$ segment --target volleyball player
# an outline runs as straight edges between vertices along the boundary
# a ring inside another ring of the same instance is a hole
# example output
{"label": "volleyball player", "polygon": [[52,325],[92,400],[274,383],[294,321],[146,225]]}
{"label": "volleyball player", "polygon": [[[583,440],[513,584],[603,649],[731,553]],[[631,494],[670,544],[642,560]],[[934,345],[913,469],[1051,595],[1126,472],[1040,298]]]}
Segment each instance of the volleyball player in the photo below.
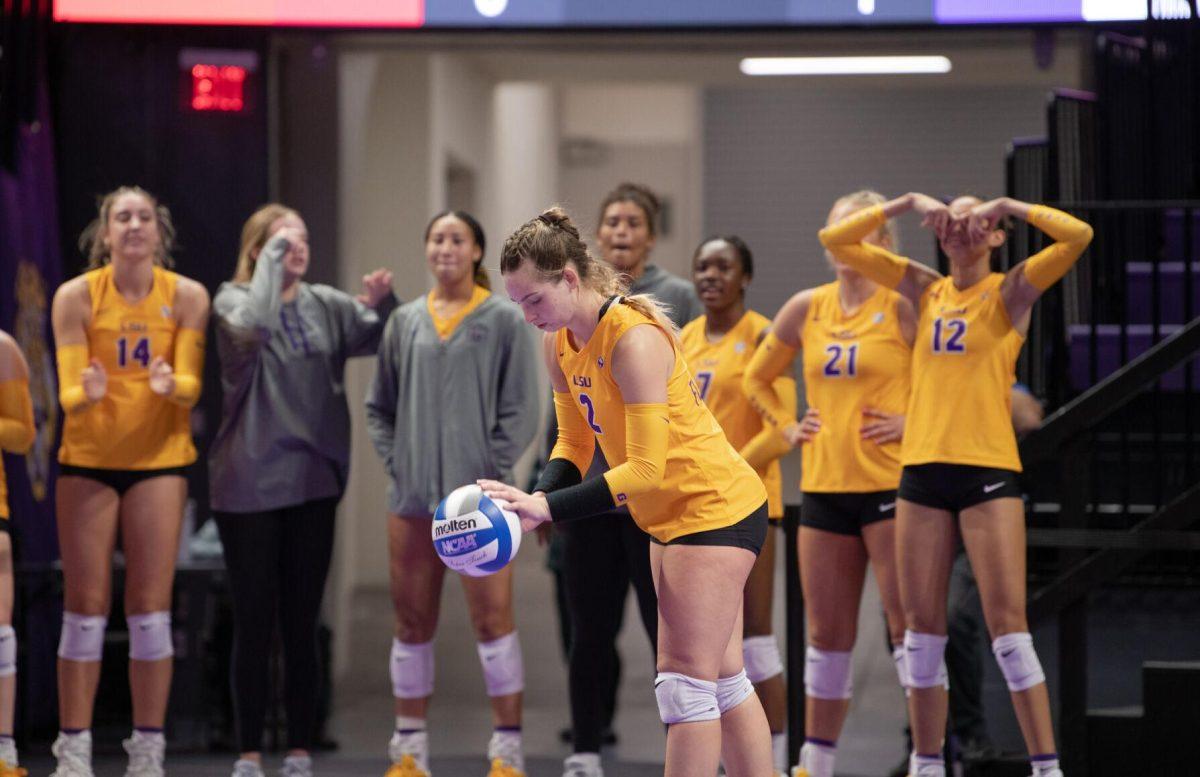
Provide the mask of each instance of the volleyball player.
{"label": "volleyball player", "polygon": [[[19,760],[13,735],[17,661],[17,640],[12,624],[14,584],[10,514],[7,498],[7,483],[3,464],[0,460],[0,777],[22,777],[24,770],[18,768]],[[23,454],[30,449],[35,437],[34,417],[29,389],[29,369],[17,343],[8,333],[0,331],[0,451]]]}
{"label": "volleyball player", "polygon": [[325,285],[304,282],[310,261],[307,227],[298,212],[277,203],[257,209],[244,224],[234,278],[220,287],[214,300],[223,392],[222,419],[208,458],[210,495],[228,569],[234,617],[233,651],[230,669],[239,753],[233,771],[234,777],[262,777],[262,739],[268,700],[268,664],[278,621],[284,668],[287,746],[282,777],[307,777],[312,773],[311,748],[315,736],[321,671],[317,635],[322,599],[332,554],[337,506],[349,477],[350,419],[344,389],[345,362],[351,357],[375,355],[386,318],[397,303],[391,288],[391,272],[380,269],[365,276],[359,298]]}
{"label": "volleyball player", "polygon": [[[1016,360],[1028,329],[1031,309],[1040,295],[1071,268],[1093,238],[1091,226],[1061,211],[1004,197],[983,203],[974,197],[958,197],[947,206],[925,195],[911,193],[857,212],[822,230],[819,237],[835,258],[907,298],[919,311],[912,371],[912,385],[901,457],[903,471],[898,495],[897,548],[901,597],[906,616],[905,657],[914,745],[909,772],[915,777],[940,777],[946,772],[941,753],[947,710],[943,657],[946,641],[947,587],[958,529],[975,572],[993,652],[1007,683],[1036,777],[1060,777],[1045,679],[1026,621],[1026,573],[1024,509],[1016,476],[1021,467],[1011,420],[1011,394]],[[863,240],[891,219],[913,209],[936,235],[950,262],[950,277]],[[1005,242],[1004,222],[1021,217],[1056,241],[1005,273],[991,272],[991,255]]]}
{"label": "volleyball player", "polygon": [[[745,294],[753,276],[753,255],[743,240],[735,235],[708,238],[697,247],[693,260],[693,284],[706,312],[683,328],[680,335],[683,353],[702,397],[731,443],[760,476],[768,493],[768,516],[775,527],[783,517],[782,480],[778,458],[792,448],[776,428],[766,425],[743,391],[743,376],[756,348],[770,328],[771,320],[745,306]],[[766,540],[747,581],[744,596],[743,652],[748,679],[754,684],[772,732],[773,766],[779,776],[787,771],[786,721],[787,703],[781,659],[771,623],[774,586],[775,532],[768,530]],[[796,411],[796,384],[790,375],[777,378],[768,387],[793,418]]]}
{"label": "volleyball player", "polygon": [[[780,427],[791,442],[801,445],[803,498],[799,539],[800,567],[807,621],[805,741],[795,775],[802,777],[833,777],[838,739],[852,698],[852,654],[867,563],[871,564],[879,590],[901,686],[906,684],[902,670],[903,618],[896,575],[894,517],[900,473],[900,444],[909,389],[909,370],[916,319],[912,304],[895,292],[882,287],[832,257],[827,257],[837,277],[833,282],[797,293],[782,307],[746,375],[747,390],[769,422]],[[807,410],[801,422],[777,403],[769,383],[790,364],[798,349],[802,351]],[[830,223],[884,200],[876,192],[862,191],[837,199],[828,218]],[[871,245],[892,246],[895,234],[886,226],[863,237]]]}
{"label": "volleyball player", "polygon": [[[548,520],[600,515],[623,503],[651,538],[650,561],[658,596],[659,630],[655,691],[662,720],[668,725],[665,776],[678,777],[715,773],[720,759],[731,777],[771,774],[770,729],[744,669],[741,650],[742,592],[767,530],[766,492],[760,479],[729,444],[689,375],[672,322],[650,296],[624,297],[615,273],[590,256],[575,226],[562,210],[554,207],[522,226],[506,242],[500,262],[509,296],[520,304],[528,321],[546,333],[542,343],[555,394],[559,431],[556,447],[533,495],[491,479],[480,482],[488,495],[509,502],[527,531]],[[599,478],[581,482],[598,440],[612,468]]]}
{"label": "volleyball player", "polygon": [[57,348],[60,401],[66,417],[59,455],[61,467],[56,490],[57,523],[65,587],[65,603],[58,667],[60,733],[51,750],[57,758],[56,777],[91,776],[91,724],[110,602],[112,557],[119,532],[126,564],[124,609],[129,632],[129,669],[134,731],[123,744],[129,756],[128,777],[155,777],[163,773],[163,728],[172,674],[171,594],[186,494],[185,468],[197,458],[190,431],[190,410],[199,397],[209,299],[202,285],[168,270],[174,234],[169,211],[145,190],[126,186],[110,192],[100,202],[98,215],[79,240],[89,259],[89,271],[60,285],[53,300],[52,319]]}
{"label": "volleyball player", "polygon": [[[515,306],[490,291],[487,274],[482,265],[486,247],[484,233],[476,218],[458,210],[437,214],[427,226],[424,245],[427,262],[436,283],[429,294],[399,307],[388,320],[379,352],[378,368],[367,398],[368,430],[391,478],[388,502],[391,588],[396,620],[390,667],[397,725],[388,747],[391,763],[387,777],[419,777],[429,774],[426,717],[433,691],[435,634],[445,569],[430,540],[431,518],[439,502],[453,489],[482,477],[511,480],[513,466],[536,434],[538,411],[536,350]],[[489,777],[519,777],[525,772],[521,735],[524,666],[513,614],[511,566],[486,578],[461,577],[493,713],[494,731],[488,745]]]}
{"label": "volleyball player", "polygon": [[[623,505],[614,509],[612,520],[577,522],[562,525],[551,540],[563,543],[562,571],[571,631],[568,676],[573,754],[565,760],[564,775],[592,777],[600,770],[599,750],[606,731],[611,732],[621,671],[616,642],[623,620],[628,590],[633,588],[643,625],[653,647],[657,638],[657,604],[649,562],[649,537],[639,528]],[[607,193],[600,204],[596,237],[602,260],[630,280],[629,294],[650,294],[666,305],[668,315],[679,328],[696,317],[702,309],[691,284],[651,261],[659,229],[661,201],[647,186],[623,182]],[[584,479],[601,477],[608,467],[599,445]],[[552,414],[550,435],[554,435],[554,418]]]}

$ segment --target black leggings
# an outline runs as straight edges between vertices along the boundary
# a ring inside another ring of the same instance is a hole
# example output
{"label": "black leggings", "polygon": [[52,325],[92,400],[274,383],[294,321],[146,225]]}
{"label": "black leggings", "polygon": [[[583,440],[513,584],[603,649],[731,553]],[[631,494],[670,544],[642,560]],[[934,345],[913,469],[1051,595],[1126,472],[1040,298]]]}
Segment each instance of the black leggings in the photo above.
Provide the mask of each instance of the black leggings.
{"label": "black leggings", "polygon": [[234,615],[234,638],[231,673],[239,752],[261,751],[267,698],[268,662],[278,614],[284,661],[288,749],[311,749],[315,733],[320,667],[317,640],[318,617],[332,553],[337,496],[261,513],[215,513],[229,577]]}
{"label": "black leggings", "polygon": [[649,536],[638,527],[627,513],[623,511],[566,523],[561,526],[565,540],[563,574],[571,620],[571,649],[569,659],[569,689],[575,752],[599,752],[603,729],[611,723],[619,674],[619,658],[614,643],[621,627],[629,584],[633,583],[643,624],[653,648],[657,639],[657,603],[649,560]]}

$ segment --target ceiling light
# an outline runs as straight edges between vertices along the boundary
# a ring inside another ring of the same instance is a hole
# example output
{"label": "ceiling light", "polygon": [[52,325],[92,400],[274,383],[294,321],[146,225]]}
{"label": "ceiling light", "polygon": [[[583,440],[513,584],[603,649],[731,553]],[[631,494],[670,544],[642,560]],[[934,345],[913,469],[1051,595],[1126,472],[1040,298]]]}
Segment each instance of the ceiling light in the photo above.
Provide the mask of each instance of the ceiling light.
{"label": "ceiling light", "polygon": [[798,75],[861,75],[884,74],[941,74],[950,72],[952,65],[946,56],[847,56],[843,57],[767,57],[745,58],[741,60],[740,69],[743,74],[755,76]]}

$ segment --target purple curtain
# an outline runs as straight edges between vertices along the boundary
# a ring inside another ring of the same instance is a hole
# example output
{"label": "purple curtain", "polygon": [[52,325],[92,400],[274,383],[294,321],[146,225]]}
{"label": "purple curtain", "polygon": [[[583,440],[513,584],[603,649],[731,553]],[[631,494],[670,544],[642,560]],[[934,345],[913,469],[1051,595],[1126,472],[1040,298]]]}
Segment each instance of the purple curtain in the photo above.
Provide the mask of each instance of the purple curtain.
{"label": "purple curtain", "polygon": [[38,433],[33,449],[27,456],[3,456],[9,487],[10,510],[20,547],[19,563],[49,562],[58,557],[53,504],[53,480],[57,467],[55,458],[60,426],[54,351],[50,321],[50,302],[61,278],[52,130],[44,69],[38,68],[33,121],[20,122],[13,137],[12,169],[0,168],[0,327],[15,336],[30,366],[30,385]]}

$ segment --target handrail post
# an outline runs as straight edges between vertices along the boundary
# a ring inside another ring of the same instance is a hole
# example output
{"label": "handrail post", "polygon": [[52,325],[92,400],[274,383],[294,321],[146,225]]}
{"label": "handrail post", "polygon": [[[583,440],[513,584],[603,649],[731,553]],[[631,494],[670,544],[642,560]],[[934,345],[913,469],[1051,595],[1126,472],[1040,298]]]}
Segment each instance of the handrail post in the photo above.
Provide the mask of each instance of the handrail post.
{"label": "handrail post", "polygon": [[[1058,614],[1059,730],[1063,769],[1066,773],[1084,774],[1087,769],[1087,732],[1086,728],[1088,660],[1087,649],[1087,594],[1085,593]],[[1059,465],[1062,499],[1061,528],[1080,529],[1087,527],[1087,506],[1090,494],[1090,451],[1085,436],[1078,436],[1064,447]],[[1058,556],[1064,573],[1083,560],[1089,553],[1085,550],[1063,548]]]}
{"label": "handrail post", "polygon": [[800,514],[798,505],[789,505],[785,508],[784,525],[785,557],[786,665],[788,746],[789,764],[798,764],[800,749],[804,741],[805,723],[805,689],[804,685],[805,647],[804,600],[800,581],[798,539]]}

